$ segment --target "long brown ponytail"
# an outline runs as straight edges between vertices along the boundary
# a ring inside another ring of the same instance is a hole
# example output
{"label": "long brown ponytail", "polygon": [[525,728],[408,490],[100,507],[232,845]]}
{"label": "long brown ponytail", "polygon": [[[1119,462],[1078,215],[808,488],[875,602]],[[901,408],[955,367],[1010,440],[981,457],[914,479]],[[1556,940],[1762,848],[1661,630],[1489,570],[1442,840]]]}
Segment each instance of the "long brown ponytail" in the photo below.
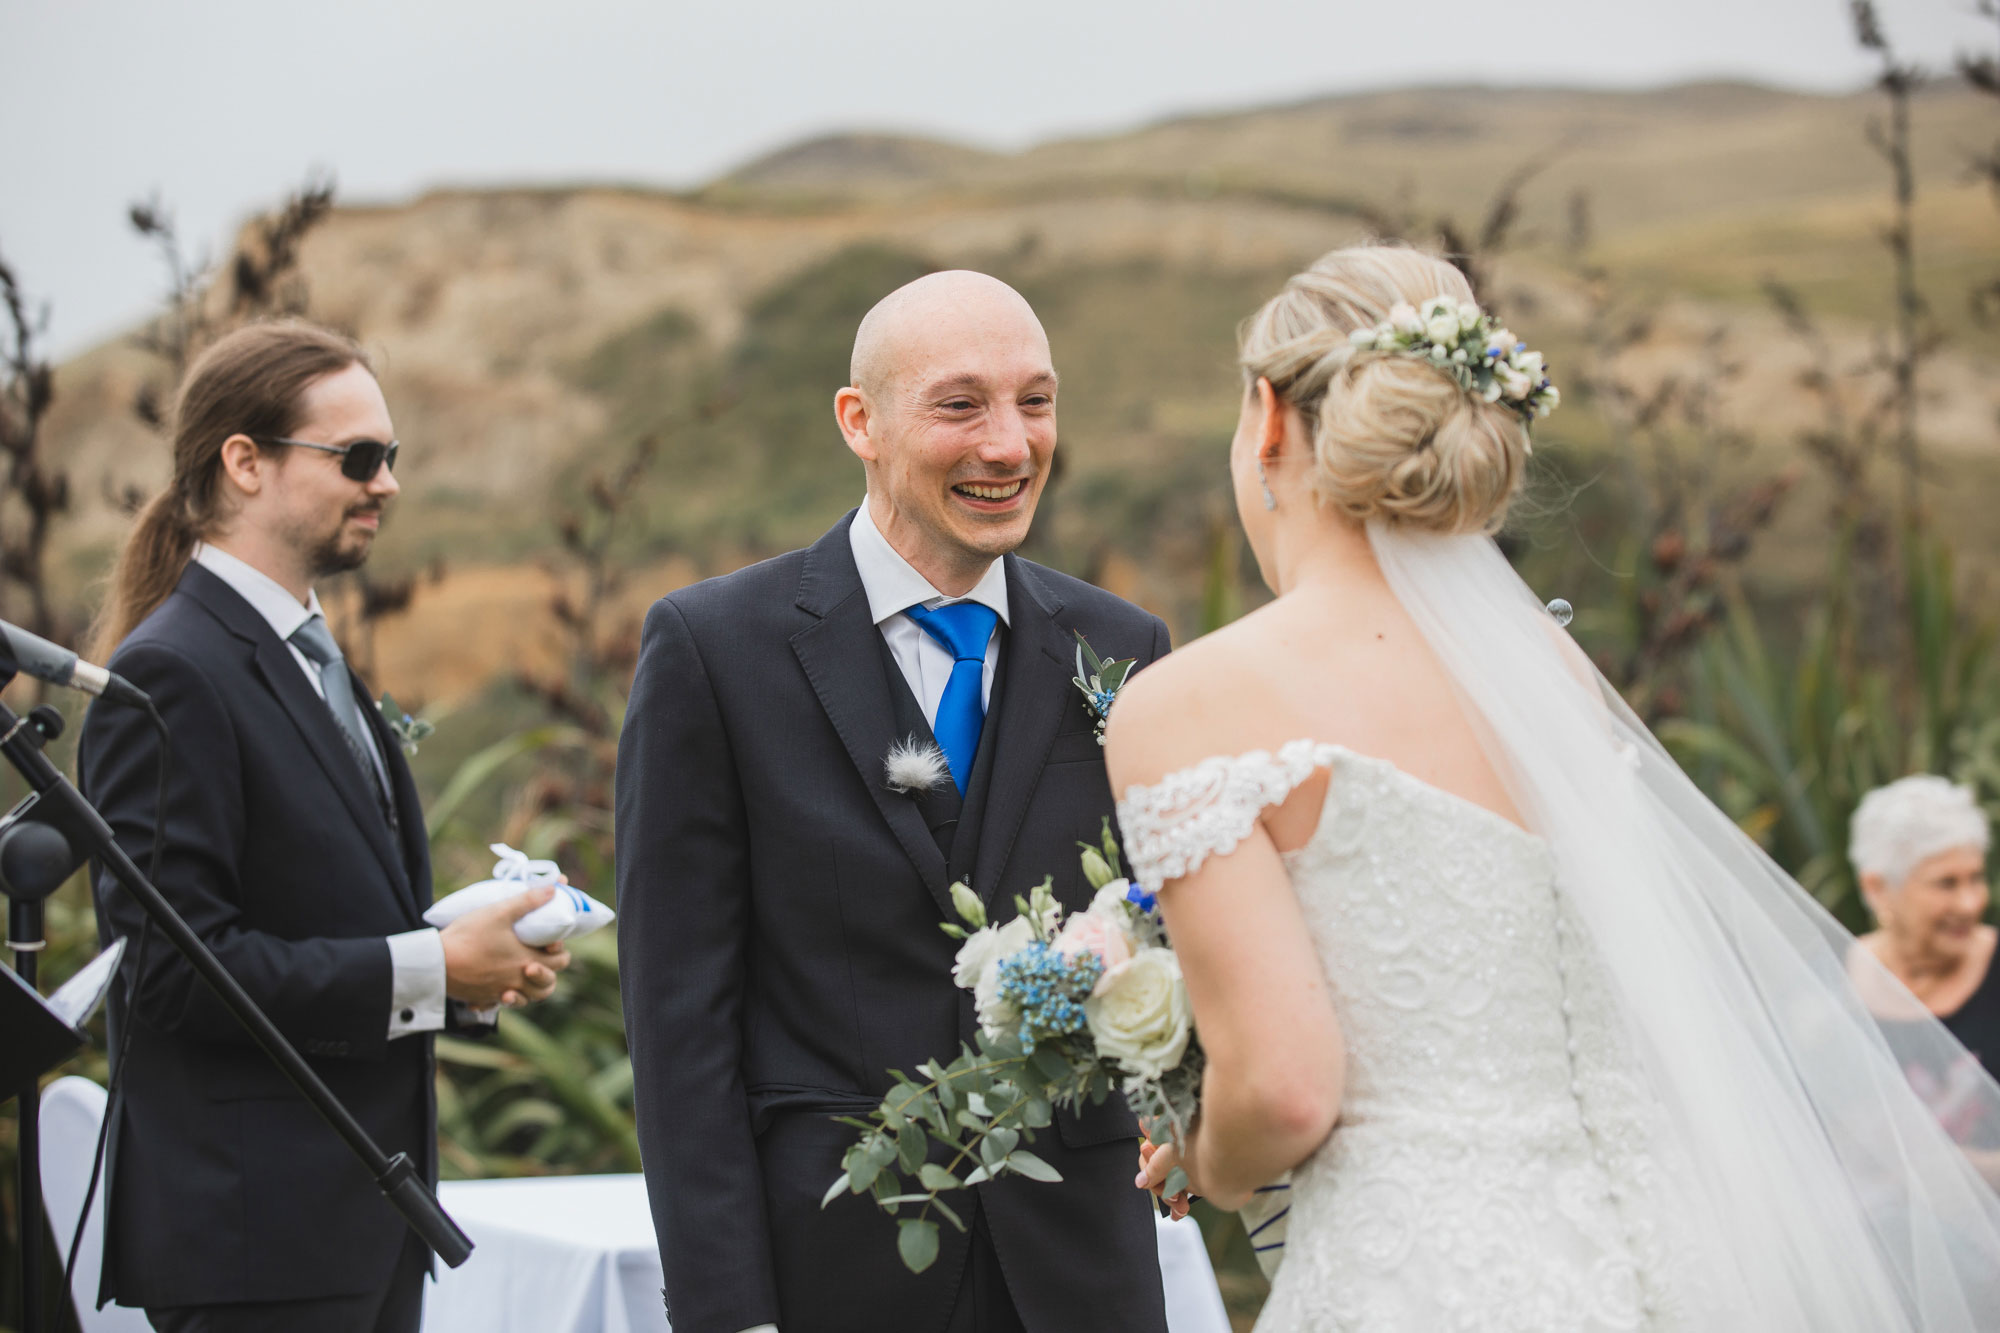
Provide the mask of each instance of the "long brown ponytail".
{"label": "long brown ponytail", "polygon": [[222,496],[220,457],[222,444],[232,435],[288,436],[301,424],[303,391],[319,378],[368,361],[361,347],[348,337],[303,321],[289,320],[248,325],[221,338],[196,360],[182,384],[173,413],[173,475],[166,488],[145,507],[120,554],[93,632],[92,660],[105,662],[135,627],[163,603],[179,582],[197,542],[216,531],[229,516]]}

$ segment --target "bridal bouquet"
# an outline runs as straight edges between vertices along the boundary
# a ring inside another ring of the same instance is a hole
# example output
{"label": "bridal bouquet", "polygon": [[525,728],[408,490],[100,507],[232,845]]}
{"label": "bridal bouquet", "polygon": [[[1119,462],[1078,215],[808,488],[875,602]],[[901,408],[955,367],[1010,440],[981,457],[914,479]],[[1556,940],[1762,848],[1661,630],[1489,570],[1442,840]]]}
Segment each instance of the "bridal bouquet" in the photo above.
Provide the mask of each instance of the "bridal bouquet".
{"label": "bridal bouquet", "polygon": [[[1154,897],[1124,877],[1107,819],[1101,846],[1081,844],[1083,872],[1096,893],[1089,909],[1065,919],[1048,880],[1014,902],[1019,913],[1003,925],[989,924],[982,901],[963,884],[952,885],[952,903],[964,923],[942,926],[960,945],[953,980],[974,995],[979,1024],[976,1051],[965,1046],[949,1064],[933,1060],[917,1067],[916,1078],[891,1069],[896,1084],[867,1118],[842,1118],[861,1132],[821,1205],[845,1193],[871,1193],[879,1207],[899,1216],[898,1252],[911,1271],[923,1272],[939,1252],[936,1214],[962,1231],[966,1224],[942,1196],[1009,1173],[1052,1183],[1060,1173],[1023,1145],[1052,1123],[1054,1109],[1100,1103],[1119,1089],[1156,1144],[1180,1137],[1194,1117],[1203,1062],[1177,957],[1167,942]],[[1166,1182],[1168,1195],[1187,1187],[1179,1170]]]}

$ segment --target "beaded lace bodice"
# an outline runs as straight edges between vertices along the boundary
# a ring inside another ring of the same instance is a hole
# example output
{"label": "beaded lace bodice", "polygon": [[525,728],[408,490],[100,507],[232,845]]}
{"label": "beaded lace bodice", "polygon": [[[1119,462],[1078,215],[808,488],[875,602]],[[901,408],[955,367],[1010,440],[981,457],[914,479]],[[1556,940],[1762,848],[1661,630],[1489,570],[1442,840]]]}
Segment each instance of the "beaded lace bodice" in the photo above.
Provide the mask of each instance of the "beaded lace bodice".
{"label": "beaded lace bodice", "polygon": [[1259,1332],[1298,1330],[1530,1332],[1702,1327],[1672,1209],[1665,1201],[1652,1104],[1637,1075],[1603,975],[1560,891],[1547,845],[1502,817],[1408,776],[1385,761],[1304,740],[1278,750],[1215,758],[1124,795],[1118,813],[1135,879],[1155,888],[1235,849],[1264,813],[1322,766],[1332,770],[1325,805],[1314,836],[1284,859],[1326,973],[1347,1051],[1342,1111],[1334,1135],[1295,1172],[1285,1253]]}

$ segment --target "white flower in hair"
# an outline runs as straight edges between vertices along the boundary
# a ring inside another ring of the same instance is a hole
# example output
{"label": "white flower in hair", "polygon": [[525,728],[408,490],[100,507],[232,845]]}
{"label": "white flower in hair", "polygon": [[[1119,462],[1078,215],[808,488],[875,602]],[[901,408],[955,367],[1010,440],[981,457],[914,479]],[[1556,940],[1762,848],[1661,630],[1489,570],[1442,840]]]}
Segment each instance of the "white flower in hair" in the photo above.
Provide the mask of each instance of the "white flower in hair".
{"label": "white flower in hair", "polygon": [[1425,301],[1420,308],[1401,301],[1391,308],[1388,317],[1372,328],[1354,330],[1349,340],[1357,350],[1416,356],[1449,374],[1466,393],[1488,403],[1504,402],[1527,422],[1548,415],[1560,401],[1541,354],[1528,348],[1514,333],[1473,303],[1462,303],[1444,294]]}
{"label": "white flower in hair", "polygon": [[1426,304],[1423,311],[1423,334],[1433,345],[1433,349],[1448,349],[1457,343],[1460,333],[1460,320],[1456,303],[1447,297],[1437,297]]}

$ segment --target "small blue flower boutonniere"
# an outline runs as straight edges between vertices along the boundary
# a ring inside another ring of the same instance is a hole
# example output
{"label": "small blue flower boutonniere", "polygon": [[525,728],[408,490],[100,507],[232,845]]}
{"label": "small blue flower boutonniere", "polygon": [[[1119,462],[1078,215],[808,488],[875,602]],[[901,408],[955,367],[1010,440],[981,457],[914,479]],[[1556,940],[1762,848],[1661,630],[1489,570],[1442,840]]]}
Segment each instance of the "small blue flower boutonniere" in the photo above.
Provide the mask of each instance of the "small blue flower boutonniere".
{"label": "small blue flower boutonniere", "polygon": [[1096,719],[1095,735],[1099,744],[1103,745],[1106,723],[1112,706],[1137,663],[1137,659],[1101,660],[1080,631],[1075,634],[1077,641],[1075,686],[1082,692],[1087,707]]}
{"label": "small blue flower boutonniere", "polygon": [[377,703],[378,709],[406,756],[414,757],[418,753],[419,745],[435,732],[435,725],[429,721],[417,718],[402,710],[386,691]]}

